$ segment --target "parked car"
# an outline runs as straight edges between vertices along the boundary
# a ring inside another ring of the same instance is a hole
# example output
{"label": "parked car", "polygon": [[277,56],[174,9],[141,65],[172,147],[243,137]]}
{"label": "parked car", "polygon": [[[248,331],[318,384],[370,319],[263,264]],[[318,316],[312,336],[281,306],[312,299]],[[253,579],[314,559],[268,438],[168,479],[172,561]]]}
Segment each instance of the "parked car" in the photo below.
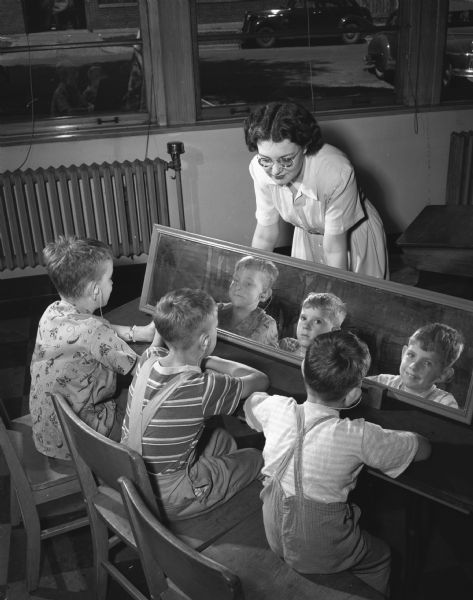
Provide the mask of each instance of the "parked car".
{"label": "parked car", "polygon": [[359,5],[355,0],[286,0],[282,8],[256,12],[248,10],[245,15],[242,30],[242,47],[257,46],[264,48],[270,48],[291,40],[302,40],[322,38],[337,38],[346,44],[353,44],[363,39],[367,33],[373,30],[372,17],[368,9]]}
{"label": "parked car", "polygon": [[[462,78],[473,82],[473,6],[471,2],[459,2],[451,0],[448,18],[448,26],[442,77],[442,84],[444,88],[451,84],[453,78]],[[394,79],[398,46],[398,10],[391,14],[386,23],[386,30],[378,33],[369,41],[365,62],[369,70],[373,72],[377,77],[392,83]]]}

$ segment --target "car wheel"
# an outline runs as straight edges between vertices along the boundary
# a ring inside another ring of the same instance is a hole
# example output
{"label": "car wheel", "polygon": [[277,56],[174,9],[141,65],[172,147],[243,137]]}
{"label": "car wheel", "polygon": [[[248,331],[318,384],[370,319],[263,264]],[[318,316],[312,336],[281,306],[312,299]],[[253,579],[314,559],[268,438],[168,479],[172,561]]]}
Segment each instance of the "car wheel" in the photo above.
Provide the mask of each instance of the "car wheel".
{"label": "car wheel", "polygon": [[361,34],[358,27],[355,23],[349,23],[344,26],[341,37],[343,44],[354,44],[358,42],[361,38]]}
{"label": "car wheel", "polygon": [[453,68],[451,63],[447,61],[444,65],[442,75],[442,88],[447,88],[451,83],[453,75]]}
{"label": "car wheel", "polygon": [[259,29],[256,34],[256,41],[257,45],[261,48],[270,48],[275,46],[276,42],[276,37],[274,29],[268,26],[264,26]]}

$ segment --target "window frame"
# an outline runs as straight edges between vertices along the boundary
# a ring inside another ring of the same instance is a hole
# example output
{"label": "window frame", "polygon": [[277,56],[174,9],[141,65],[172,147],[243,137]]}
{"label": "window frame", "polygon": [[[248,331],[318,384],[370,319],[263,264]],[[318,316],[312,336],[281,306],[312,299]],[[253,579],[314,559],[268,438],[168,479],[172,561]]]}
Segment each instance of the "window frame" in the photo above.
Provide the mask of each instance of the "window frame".
{"label": "window frame", "polygon": [[[197,14],[197,0],[157,0],[153,2],[138,0],[141,27],[144,73],[146,89],[147,118],[141,113],[120,113],[120,120],[117,124],[110,115],[105,115],[99,125],[96,116],[62,118],[57,123],[50,120],[36,121],[33,128],[31,122],[12,123],[2,127],[0,145],[50,140],[62,140],[66,138],[92,138],[105,135],[112,137],[145,134],[165,128],[198,127],[239,122],[252,106],[233,114],[228,110],[206,110],[204,115],[200,105],[199,60]],[[318,118],[393,113],[441,109],[452,104],[440,103],[443,56],[446,37],[449,0],[419,0],[415,3],[408,0],[399,0],[399,23],[398,64],[396,86],[398,104],[389,106],[372,106],[319,112]],[[471,105],[472,101],[458,101],[459,106]]]}

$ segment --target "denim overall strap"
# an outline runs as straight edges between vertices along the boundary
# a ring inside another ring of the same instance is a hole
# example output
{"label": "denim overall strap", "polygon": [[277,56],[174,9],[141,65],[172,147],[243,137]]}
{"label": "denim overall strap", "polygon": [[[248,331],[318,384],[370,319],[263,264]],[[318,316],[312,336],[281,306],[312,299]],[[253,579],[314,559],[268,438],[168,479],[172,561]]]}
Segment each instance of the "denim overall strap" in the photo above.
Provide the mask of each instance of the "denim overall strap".
{"label": "denim overall strap", "polygon": [[328,415],[314,421],[311,425],[304,429],[304,410],[303,405],[297,405],[297,439],[293,450],[294,452],[294,473],[295,493],[296,497],[302,497],[303,493],[302,470],[302,458],[303,442],[306,434],[316,426],[330,419],[335,418],[335,415]]}
{"label": "denim overall strap", "polygon": [[[303,405],[298,405],[296,408],[297,435],[295,444],[286,452],[272,477],[279,480],[286,469],[289,461],[298,448],[298,444],[300,443],[301,449],[303,439],[306,433],[311,430],[314,426],[334,417],[335,416],[327,416],[317,420],[313,423],[304,432],[304,418]],[[299,473],[295,474],[296,477],[302,475]],[[302,489],[302,483],[300,480],[300,486]]]}

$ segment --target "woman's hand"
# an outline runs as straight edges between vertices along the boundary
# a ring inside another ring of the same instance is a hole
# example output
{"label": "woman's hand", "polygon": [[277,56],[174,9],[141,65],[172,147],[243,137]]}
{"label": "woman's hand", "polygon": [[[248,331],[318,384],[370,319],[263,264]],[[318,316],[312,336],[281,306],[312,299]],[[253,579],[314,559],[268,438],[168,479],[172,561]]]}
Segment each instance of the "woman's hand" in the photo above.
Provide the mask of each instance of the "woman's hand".
{"label": "woman's hand", "polygon": [[344,233],[335,235],[328,234],[324,234],[323,239],[323,247],[326,264],[329,266],[348,270],[348,245],[347,234],[345,231]]}
{"label": "woman's hand", "polygon": [[252,247],[268,251],[273,251],[279,236],[279,222],[268,226],[264,226],[258,223],[257,224],[254,233],[252,241]]}

